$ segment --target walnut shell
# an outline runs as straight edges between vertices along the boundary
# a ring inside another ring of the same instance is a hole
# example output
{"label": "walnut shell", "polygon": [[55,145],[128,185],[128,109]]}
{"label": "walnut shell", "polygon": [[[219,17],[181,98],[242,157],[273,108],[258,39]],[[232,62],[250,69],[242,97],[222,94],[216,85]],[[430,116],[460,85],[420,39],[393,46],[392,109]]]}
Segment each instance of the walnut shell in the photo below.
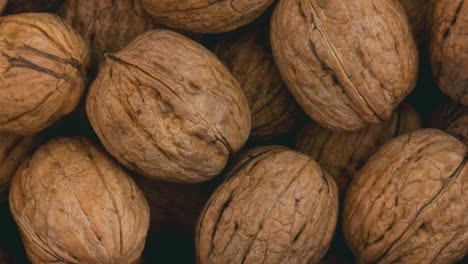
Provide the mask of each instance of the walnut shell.
{"label": "walnut shell", "polygon": [[214,55],[195,42],[179,34],[166,30],[156,30],[143,34],[120,52],[108,55],[102,68],[90,89],[87,99],[87,112],[91,123],[97,134],[109,152],[123,164],[129,168],[145,176],[157,180],[192,183],[205,181],[220,173],[231,153],[238,151],[246,141],[250,132],[250,115],[247,101],[237,81]]}
{"label": "walnut shell", "polygon": [[229,36],[221,40],[215,47],[214,52],[227,67],[239,82],[247,98],[251,112],[252,126],[251,137],[258,141],[264,141],[293,130],[302,118],[302,111],[288,90],[277,69],[269,45],[268,28],[262,25],[250,28],[247,32],[233,36]]}
{"label": "walnut shell", "polygon": [[370,159],[351,184],[344,204],[343,227],[346,240],[356,256],[359,263],[452,263],[462,258],[468,251],[468,224],[466,212],[468,211],[468,178],[467,147],[457,139],[439,130],[425,129],[398,137],[384,146]]}
{"label": "walnut shell", "polygon": [[430,56],[433,76],[439,86],[443,92],[454,100],[468,106],[468,35],[466,30],[468,27],[468,2],[461,0],[432,0],[429,14],[430,32]]}
{"label": "walnut shell", "polygon": [[411,25],[414,38],[420,44],[426,39],[425,35],[426,27],[426,11],[428,6],[429,0],[399,0],[405,10]]}
{"label": "walnut shell", "polygon": [[322,126],[335,130],[354,131],[364,128],[367,124],[378,123],[390,118],[394,110],[407,94],[414,88],[418,71],[418,54],[404,9],[397,1],[377,0],[354,1],[350,0],[280,0],[272,17],[271,36],[273,53],[280,71],[291,92],[307,114]]}
{"label": "walnut shell", "polygon": [[468,146],[468,107],[462,105],[455,102],[449,102],[436,112],[433,117],[432,123],[432,127],[444,130],[450,134],[458,138],[462,141]]}
{"label": "walnut shell", "polygon": [[10,209],[20,231],[28,256],[32,263],[135,263],[142,253],[149,224],[149,208],[144,196],[130,177],[112,160],[101,152],[87,140],[76,138],[60,138],[51,141],[37,150],[32,157],[23,163],[13,179],[10,192]]}
{"label": "walnut shell", "polygon": [[11,14],[23,13],[32,12],[43,12],[54,11],[60,4],[64,0],[9,0],[6,9],[6,13]]}
{"label": "walnut shell", "polygon": [[385,143],[395,136],[421,128],[421,122],[419,114],[408,104],[403,104],[393,115],[390,119],[382,123],[371,125],[362,130],[355,132],[338,132],[323,128],[313,122],[308,123],[299,133],[294,144],[295,149],[309,155],[321,165],[335,180],[339,188],[341,195],[345,194],[348,186],[356,173],[365,163],[369,157],[373,154]]}
{"label": "walnut shell", "polygon": [[325,254],[334,233],[338,211],[338,191],[333,179],[324,172],[317,163],[307,156],[283,147],[274,147],[268,146],[251,150],[238,164],[232,172],[232,176],[213,193],[200,217],[196,237],[197,259],[198,263],[308,263],[317,263]]}
{"label": "walnut shell", "polygon": [[272,0],[259,0],[253,1],[247,0],[235,0],[223,1],[201,0],[175,1],[170,0],[142,0],[143,7],[160,22],[172,28],[184,29],[184,30],[202,33],[218,33],[230,31],[252,22],[264,12],[274,1]]}
{"label": "walnut shell", "polygon": [[87,47],[81,37],[72,28],[56,15],[41,13],[31,13],[0,17],[0,132],[24,135],[34,134],[46,128],[63,116],[72,112],[78,103],[85,87],[84,81],[85,71],[89,59]]}

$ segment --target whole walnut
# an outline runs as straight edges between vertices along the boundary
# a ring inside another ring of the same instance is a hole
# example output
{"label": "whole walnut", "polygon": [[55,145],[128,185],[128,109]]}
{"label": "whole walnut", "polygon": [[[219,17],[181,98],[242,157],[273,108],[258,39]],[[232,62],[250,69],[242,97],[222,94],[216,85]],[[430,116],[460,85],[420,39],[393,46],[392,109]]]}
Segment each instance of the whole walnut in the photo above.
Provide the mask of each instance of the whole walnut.
{"label": "whole walnut", "polygon": [[444,130],[463,141],[468,146],[468,107],[454,102],[449,102],[443,106],[438,109],[434,114],[432,121],[432,127]]}
{"label": "whole walnut", "polygon": [[84,83],[85,69],[88,63],[88,50],[82,38],[66,23],[56,15],[43,13],[31,13],[0,17],[0,132],[4,132],[23,135],[34,134],[44,129],[65,115],[73,111],[80,99],[85,87]]}
{"label": "whole walnut", "polygon": [[6,13],[11,14],[21,13],[36,12],[42,12],[55,11],[60,4],[64,0],[9,0],[6,9]]}
{"label": "whole walnut", "polygon": [[149,224],[149,208],[144,196],[132,179],[112,160],[95,147],[87,140],[79,138],[57,138],[40,147],[33,155],[23,163],[13,179],[10,192],[10,209],[15,220],[18,225],[27,254],[32,263],[135,263],[143,251]]}
{"label": "whole walnut", "polygon": [[411,25],[413,34],[417,43],[421,44],[426,39],[425,35],[426,27],[426,12],[429,1],[427,0],[399,0],[405,10]]}
{"label": "whole walnut", "polygon": [[382,122],[390,118],[395,108],[415,86],[418,70],[418,54],[404,9],[398,2],[385,0],[365,0],[361,1],[345,0],[280,0],[272,17],[271,36],[273,53],[280,71],[291,92],[307,114],[319,124],[329,129],[348,131],[356,131],[370,124]]}
{"label": "whole walnut", "polygon": [[191,183],[206,181],[220,173],[230,155],[239,150],[246,141],[250,132],[250,114],[247,101],[237,81],[214,55],[197,43],[177,33],[166,30],[154,30],[141,35],[122,51],[107,55],[105,62],[90,89],[87,99],[87,112],[91,123],[97,134],[108,151],[125,166],[143,175],[156,180]]}
{"label": "whole walnut", "polygon": [[466,212],[468,211],[468,179],[467,146],[455,138],[439,130],[425,129],[400,136],[382,147],[366,164],[353,181],[348,191],[344,206],[343,219],[344,234],[348,244],[356,256],[358,263],[454,263],[468,253],[468,221]]}
{"label": "whole walnut", "polygon": [[429,14],[430,34],[430,56],[433,76],[439,86],[443,92],[454,100],[468,106],[468,35],[466,30],[468,27],[468,2],[461,0],[432,0]]}
{"label": "whole walnut", "polygon": [[369,157],[373,154],[385,143],[395,136],[421,128],[421,122],[419,114],[408,104],[402,104],[388,121],[378,124],[374,124],[356,132],[342,132],[334,131],[321,127],[313,122],[308,123],[299,133],[294,144],[295,149],[309,155],[321,165],[335,180],[339,188],[341,195],[344,195],[349,184],[357,172],[365,163]]}
{"label": "whole walnut", "polygon": [[160,22],[172,28],[184,29],[184,30],[202,33],[220,33],[234,30],[253,21],[263,13],[274,1],[272,0],[258,0],[254,1],[246,0],[215,1],[209,0],[187,0],[183,1],[163,0],[142,0],[143,7]]}
{"label": "whole walnut", "polygon": [[253,27],[244,33],[226,37],[216,44],[214,52],[227,67],[239,82],[247,98],[251,112],[252,126],[251,137],[258,141],[267,140],[275,136],[289,132],[296,127],[302,116],[301,110],[288,90],[277,69],[269,46],[268,27],[261,24]]}
{"label": "whole walnut", "polygon": [[316,162],[306,155],[281,147],[266,146],[254,149],[248,152],[233,169],[227,181],[217,188],[207,203],[200,217],[196,235],[197,263],[301,263],[316,263],[325,255],[334,232],[338,213],[338,191],[333,179],[324,172]]}

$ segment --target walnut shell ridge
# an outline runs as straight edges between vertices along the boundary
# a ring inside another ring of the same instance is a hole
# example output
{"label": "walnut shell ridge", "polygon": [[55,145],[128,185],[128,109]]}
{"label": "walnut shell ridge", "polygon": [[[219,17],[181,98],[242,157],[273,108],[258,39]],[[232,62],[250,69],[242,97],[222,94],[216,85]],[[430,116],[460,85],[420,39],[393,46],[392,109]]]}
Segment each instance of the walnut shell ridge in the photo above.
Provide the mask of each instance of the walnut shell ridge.
{"label": "walnut shell ridge", "polygon": [[457,139],[439,130],[431,129],[424,129],[398,137],[381,148],[366,164],[353,181],[348,191],[343,210],[343,226],[345,239],[356,256],[358,263],[453,263],[462,258],[468,252],[468,224],[466,212],[468,211],[468,179],[467,146]]}
{"label": "walnut shell ridge", "polygon": [[430,34],[430,47],[429,51],[431,62],[433,76],[442,91],[454,100],[468,106],[468,36],[467,32],[468,24],[468,2],[461,0],[432,0],[429,14]]}
{"label": "walnut shell ridge", "polygon": [[177,33],[166,30],[154,30],[141,35],[122,51],[108,55],[102,68],[90,89],[87,99],[87,111],[91,124],[107,150],[124,165],[140,174],[156,180],[191,183],[206,181],[220,173],[225,166],[230,155],[238,151],[245,143],[250,132],[250,114],[247,100],[236,80],[214,55],[197,43]]}
{"label": "walnut shell ridge", "polygon": [[450,134],[458,138],[468,146],[468,107],[452,101],[437,109],[433,116],[432,123],[432,127],[444,130]]}
{"label": "walnut shell ridge", "polygon": [[369,124],[382,122],[390,118],[395,108],[414,88],[418,71],[418,53],[412,35],[409,23],[404,10],[398,2],[383,0],[366,0],[362,1],[342,0],[280,0],[272,16],[271,31],[272,50],[279,69],[291,92],[306,113],[320,125],[334,130],[355,131],[363,128]]}
{"label": "walnut shell ridge", "polygon": [[392,116],[390,119],[382,123],[374,124],[356,132],[344,132],[334,131],[321,127],[313,122],[309,122],[299,133],[295,139],[294,148],[299,151],[309,155],[321,165],[335,180],[340,190],[340,195],[344,195],[350,182],[365,163],[369,157],[373,154],[384,144],[392,138],[411,131],[418,129],[422,126],[420,117],[413,107],[408,104],[402,104]]}
{"label": "walnut shell ridge", "polygon": [[31,158],[23,163],[13,179],[10,192],[10,209],[15,220],[18,225],[27,254],[32,263],[135,263],[143,251],[149,224],[149,208],[144,196],[130,177],[112,160],[86,140],[79,138],[59,138],[49,142],[38,149]]}
{"label": "walnut shell ridge", "polygon": [[88,64],[89,57],[86,45],[80,36],[66,23],[56,15],[41,13],[29,13],[0,17],[0,132],[24,135],[34,134],[46,128],[65,115],[73,111],[77,105],[84,91],[85,85],[85,69]]}
{"label": "walnut shell ridge", "polygon": [[142,0],[143,7],[161,23],[173,28],[202,33],[220,33],[234,30],[253,21],[263,13],[274,1],[272,0],[258,0],[254,1],[246,0],[235,0],[223,1],[201,0],[178,1],[168,0]]}
{"label": "walnut shell ridge", "polygon": [[283,147],[266,146],[251,150],[233,168],[227,181],[217,188],[208,201],[200,217],[196,235],[197,263],[316,263],[325,255],[334,232],[338,213],[338,192],[335,182],[310,157]]}

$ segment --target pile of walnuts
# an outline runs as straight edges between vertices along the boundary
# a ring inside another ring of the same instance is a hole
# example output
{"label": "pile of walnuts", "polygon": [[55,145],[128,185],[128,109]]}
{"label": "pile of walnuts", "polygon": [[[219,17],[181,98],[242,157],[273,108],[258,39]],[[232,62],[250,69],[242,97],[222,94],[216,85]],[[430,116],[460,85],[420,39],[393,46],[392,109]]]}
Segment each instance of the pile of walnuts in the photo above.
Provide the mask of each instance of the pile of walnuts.
{"label": "pile of walnuts", "polygon": [[468,1],[458,0],[256,0],[211,1],[207,0],[0,0],[0,205],[15,222],[0,221],[0,262],[14,263],[62,263],[198,263],[202,264],[247,263],[458,263],[468,254]]}

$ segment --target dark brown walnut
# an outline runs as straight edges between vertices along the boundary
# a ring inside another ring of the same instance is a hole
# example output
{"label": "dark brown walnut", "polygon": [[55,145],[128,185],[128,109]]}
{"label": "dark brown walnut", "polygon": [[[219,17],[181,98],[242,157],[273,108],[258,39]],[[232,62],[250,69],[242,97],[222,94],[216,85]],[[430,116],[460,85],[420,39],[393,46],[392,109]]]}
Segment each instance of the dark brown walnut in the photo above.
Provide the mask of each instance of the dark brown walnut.
{"label": "dark brown walnut", "polygon": [[247,101],[237,81],[214,55],[197,43],[177,33],[166,30],[155,30],[142,35],[120,52],[107,55],[104,65],[90,89],[87,99],[87,111],[91,124],[107,150],[125,166],[143,175],[156,180],[191,183],[206,181],[220,173],[230,155],[240,149],[246,141],[250,132],[250,114]]}
{"label": "dark brown walnut", "polygon": [[299,133],[294,144],[295,149],[309,155],[321,165],[335,180],[340,190],[340,194],[344,195],[349,184],[357,172],[365,163],[369,157],[373,154],[385,143],[395,136],[421,128],[421,122],[419,114],[408,104],[402,104],[393,115],[390,119],[382,123],[371,125],[357,132],[338,132],[323,128],[313,122],[308,123]]}
{"label": "dark brown walnut", "polygon": [[196,235],[197,263],[316,263],[325,255],[334,232],[338,213],[338,193],[336,185],[332,178],[325,173],[316,162],[306,155],[281,147],[268,146],[250,150],[233,168],[227,181],[217,188],[207,203],[200,217]]}
{"label": "dark brown walnut", "polygon": [[77,105],[84,90],[84,76],[89,57],[86,45],[80,36],[72,28],[56,15],[43,13],[30,13],[0,17],[0,132],[4,132],[23,135],[34,134],[44,129],[65,115],[70,113]]}
{"label": "dark brown walnut", "polygon": [[266,140],[278,135],[286,133],[295,128],[297,124],[302,118],[302,112],[287,88],[279,73],[274,61],[269,44],[268,28],[263,25],[250,28],[247,32],[227,37],[221,40],[214,48],[215,53],[237,79],[247,98],[251,112],[252,126],[251,137],[255,140],[259,141]]}
{"label": "dark brown walnut", "polygon": [[11,14],[23,13],[34,12],[44,12],[53,11],[57,9],[57,8],[63,0],[9,0],[6,10],[6,13]]}
{"label": "dark brown walnut", "polygon": [[13,179],[10,192],[10,209],[19,229],[29,259],[34,263],[135,263],[143,251],[149,224],[149,208],[143,194],[131,178],[112,160],[95,147],[87,140],[80,138],[60,138],[51,141],[39,148],[32,156],[23,163]]}
{"label": "dark brown walnut", "polygon": [[143,7],[160,22],[172,28],[184,29],[184,30],[202,33],[217,33],[231,31],[244,25],[248,24],[253,21],[263,13],[274,1],[272,0],[258,0],[254,1],[246,0],[235,0],[223,1],[201,0],[175,1],[171,0],[142,0]]}
{"label": "dark brown walnut", "polygon": [[399,0],[405,10],[411,25],[412,29],[413,35],[417,43],[422,44],[426,39],[425,35],[426,31],[426,12],[429,1],[427,0]]}
{"label": "dark brown walnut", "polygon": [[450,102],[436,110],[433,117],[432,123],[432,127],[444,130],[451,134],[455,136],[468,145],[468,107],[454,102]]}
{"label": "dark brown walnut", "polygon": [[354,131],[361,129],[369,124],[382,122],[390,118],[395,108],[414,87],[418,71],[418,54],[404,9],[398,2],[385,0],[365,0],[361,1],[345,0],[281,0],[276,7],[272,20],[271,38],[273,53],[280,71],[291,92],[307,114],[322,126],[335,130]]}
{"label": "dark brown walnut", "polygon": [[468,2],[463,0],[432,0],[429,14],[430,34],[430,56],[433,76],[442,91],[454,100],[468,106],[468,36],[467,32],[468,24]]}
{"label": "dark brown walnut", "polygon": [[343,224],[344,234],[348,244],[356,256],[358,263],[453,263],[462,258],[468,251],[468,224],[466,212],[468,211],[468,176],[467,147],[459,140],[439,130],[425,129],[398,137],[383,147],[372,157],[358,174],[349,189],[344,206]]}

